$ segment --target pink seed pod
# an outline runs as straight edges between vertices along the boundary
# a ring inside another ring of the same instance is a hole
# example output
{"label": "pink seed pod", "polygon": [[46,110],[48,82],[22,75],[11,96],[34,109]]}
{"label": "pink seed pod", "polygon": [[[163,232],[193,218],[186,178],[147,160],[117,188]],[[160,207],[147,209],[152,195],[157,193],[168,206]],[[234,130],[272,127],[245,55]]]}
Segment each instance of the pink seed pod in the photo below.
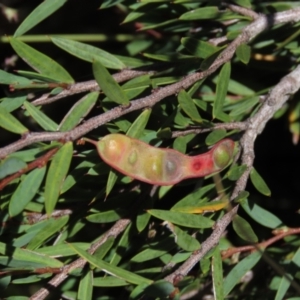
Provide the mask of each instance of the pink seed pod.
{"label": "pink seed pod", "polygon": [[95,145],[102,160],[118,171],[126,175],[144,182],[156,185],[172,185],[178,183],[184,179],[198,177],[203,177],[219,171],[226,167],[232,158],[234,150],[234,141],[230,139],[226,139],[222,140],[213,146],[208,152],[194,156],[187,156],[175,150],[166,148],[157,148],[149,145],[139,140],[131,138],[125,135],[119,134],[110,134],[103,137],[99,142],[87,139],[85,140]]}

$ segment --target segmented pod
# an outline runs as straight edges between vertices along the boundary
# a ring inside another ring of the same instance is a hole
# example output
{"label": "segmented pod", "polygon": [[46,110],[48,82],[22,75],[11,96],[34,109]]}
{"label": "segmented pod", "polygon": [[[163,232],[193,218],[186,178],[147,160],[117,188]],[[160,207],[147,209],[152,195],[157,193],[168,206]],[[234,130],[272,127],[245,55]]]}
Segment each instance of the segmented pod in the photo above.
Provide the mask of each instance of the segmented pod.
{"label": "segmented pod", "polygon": [[211,148],[208,152],[194,156],[187,156],[173,149],[161,148],[157,148],[140,141],[121,134],[109,134],[104,137],[98,142],[87,139],[85,140],[92,143],[96,146],[101,159],[109,165],[120,172],[126,175],[144,182],[157,185],[172,185],[178,183],[184,179],[196,177],[203,177],[221,170],[229,163],[233,155],[234,147],[234,142],[230,139],[225,139],[219,142]]}

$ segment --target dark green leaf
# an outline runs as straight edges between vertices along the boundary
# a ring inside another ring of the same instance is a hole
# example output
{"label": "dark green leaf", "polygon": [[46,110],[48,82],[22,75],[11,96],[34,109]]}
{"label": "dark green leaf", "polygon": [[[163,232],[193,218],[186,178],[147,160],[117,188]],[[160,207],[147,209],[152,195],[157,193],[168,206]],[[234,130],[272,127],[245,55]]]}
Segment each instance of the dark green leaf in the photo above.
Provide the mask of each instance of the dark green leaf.
{"label": "dark green leaf", "polygon": [[208,42],[203,41],[192,38],[187,38],[187,37],[181,39],[181,44],[192,54],[196,56],[200,57],[204,59],[208,57],[220,49]]}
{"label": "dark green leaf", "polygon": [[224,299],[223,284],[223,276],[222,259],[219,247],[217,246],[214,251],[212,258],[212,265],[211,263],[212,270],[213,286],[214,298],[217,299]]}
{"label": "dark green leaf", "polygon": [[67,224],[69,220],[69,216],[62,216],[61,218],[55,219],[52,218],[45,228],[44,228],[37,233],[27,246],[27,249],[35,249],[42,245],[44,241],[48,240],[48,238],[49,238],[55,234],[59,234],[61,229]]}
{"label": "dark green leaf", "polygon": [[126,286],[130,284],[126,281],[122,279],[115,277],[109,276],[107,277],[102,277],[94,278],[93,281],[93,286],[100,287],[111,287]]}
{"label": "dark green leaf", "polygon": [[51,39],[54,44],[73,55],[79,58],[92,63],[95,61],[99,61],[104,67],[114,69],[122,69],[126,67],[126,66],[123,62],[113,55],[99,48],[89,45],[75,41],[70,40],[58,37],[52,37]]}
{"label": "dark green leaf", "polygon": [[108,179],[106,185],[106,196],[108,196],[112,190],[118,178],[119,174],[118,172],[113,169],[111,169],[109,173]]}
{"label": "dark green leaf", "polygon": [[46,171],[46,167],[41,167],[43,168],[38,168],[32,171],[27,175],[25,177],[18,186],[11,198],[11,200],[9,204],[9,210],[10,216],[14,216],[20,213],[33,198],[39,189],[44,177]]}
{"label": "dark green leaf", "polygon": [[0,103],[0,107],[4,108],[7,112],[11,112],[18,108],[23,104],[26,99],[26,96],[21,96],[17,97],[12,97],[2,98]]}
{"label": "dark green leaf", "polygon": [[187,227],[196,228],[210,228],[214,225],[214,221],[210,220],[210,219],[200,215],[195,215],[177,212],[173,212],[169,211],[152,209],[153,210],[148,210],[148,213],[157,218],[179,225]]}
{"label": "dark green leaf", "polygon": [[175,287],[171,283],[166,281],[160,280],[161,281],[156,281],[156,282],[150,285],[144,290],[145,294],[146,295],[155,298],[164,299],[169,298],[169,295],[173,293],[175,289]]}
{"label": "dark green leaf", "polygon": [[8,73],[2,70],[0,70],[0,83],[3,84],[8,84],[6,85],[15,84],[30,84],[31,82],[32,81],[28,79],[20,76],[14,75],[10,73]]}
{"label": "dark green leaf", "polygon": [[278,227],[279,226],[283,225],[282,221],[279,218],[268,211],[264,209],[258,205],[248,201],[250,200],[245,200],[241,202],[241,205],[250,217],[260,224],[268,228],[274,229]]}
{"label": "dark green leaf", "polygon": [[63,266],[63,263],[58,260],[47,255],[42,255],[39,253],[32,251],[31,251],[24,249],[16,248],[12,247],[0,242],[0,253],[3,254],[7,255],[11,258],[13,258],[20,261],[25,263],[26,262],[31,262],[36,264],[42,267],[48,267],[59,268]]}
{"label": "dark green leaf", "polygon": [[173,230],[172,230],[175,235],[175,241],[179,247],[180,247],[184,250],[190,252],[200,249],[200,244],[195,238],[191,236],[186,232],[182,230],[178,227],[172,224],[168,225],[173,227]]}
{"label": "dark green leaf", "polygon": [[120,219],[125,216],[127,212],[125,210],[115,209],[117,210],[112,210],[104,212],[93,214],[86,217],[87,220],[93,223],[107,223],[116,221]]}
{"label": "dark green leaf", "polygon": [[218,7],[205,7],[201,8],[195,9],[181,15],[179,19],[182,20],[186,20],[188,21],[195,20],[212,19],[218,16],[219,14],[219,12]]}
{"label": "dark green leaf", "polygon": [[126,133],[127,136],[138,139],[139,138],[141,137],[148,122],[152,110],[150,109],[145,109],[137,118],[132,124]]}
{"label": "dark green leaf", "polygon": [[93,72],[96,80],[100,87],[104,92],[109,99],[114,102],[119,104],[128,105],[129,101],[126,95],[122,89],[106,69],[100,62],[94,60],[93,65]]}
{"label": "dark green leaf", "polygon": [[117,249],[114,254],[113,254],[111,259],[110,262],[111,265],[118,265],[122,258],[123,258],[122,254],[124,254],[129,245],[130,232],[132,225],[132,223],[130,223],[127,227],[118,243]]}
{"label": "dark green leaf", "polygon": [[150,284],[153,282],[152,281],[148,279],[133,273],[121,268],[112,265],[104,261],[97,259],[83,250],[78,247],[73,245],[74,244],[69,244],[71,248],[72,248],[82,257],[95,267],[100,269],[109,274],[137,285],[142,284]]}
{"label": "dark green leaf", "polygon": [[45,0],[31,12],[21,24],[16,31],[15,30],[14,37],[16,37],[22,35],[52,14],[67,2],[67,0]]}
{"label": "dark green leaf", "polygon": [[[61,244],[57,244],[53,246],[50,246],[37,249],[36,252],[53,257],[59,257],[72,256],[76,254],[76,253],[73,249],[69,247],[69,245],[65,243]],[[73,243],[77,246],[85,250],[86,250],[90,247],[90,243]]]}
{"label": "dark green leaf", "polygon": [[90,111],[94,106],[98,98],[99,93],[97,92],[91,92],[83,97],[83,98],[76,102],[66,115],[60,124],[58,129],[61,131],[67,131],[72,129],[83,120]]}
{"label": "dark green leaf", "polygon": [[148,201],[143,201],[143,203],[141,203],[139,209],[136,219],[136,225],[137,229],[139,232],[143,231],[146,227],[150,219],[151,215],[146,212],[147,209],[151,209],[153,206],[153,199],[151,198],[149,199],[146,200]]}
{"label": "dark green leaf", "polygon": [[250,60],[251,56],[251,50],[250,46],[249,46],[245,44],[242,44],[237,47],[236,54],[240,61],[244,63],[244,64],[248,64]]}
{"label": "dark green leaf", "polygon": [[24,104],[24,106],[33,119],[45,130],[50,131],[56,131],[58,127],[58,125],[51,119],[35,106],[33,105],[29,102],[25,101]]}
{"label": "dark green leaf", "polygon": [[236,215],[233,219],[233,227],[235,231],[238,235],[240,237],[246,241],[252,243],[257,243],[258,241],[258,239],[250,224],[243,218],[238,215]]}
{"label": "dark green leaf", "polygon": [[171,209],[172,210],[183,208],[190,206],[196,206],[202,203],[204,201],[200,198],[204,195],[213,189],[215,186],[214,184],[210,184],[208,185],[203,187],[201,186],[195,188],[195,190],[191,191],[188,195],[176,203]]}
{"label": "dark green leaf", "polygon": [[10,42],[12,46],[19,56],[34,69],[40,73],[44,75],[48,76],[57,82],[70,83],[75,82],[68,72],[60,65],[55,61],[47,56],[15,38],[11,38]]}
{"label": "dark green leaf", "polygon": [[223,65],[223,66],[220,72],[218,79],[216,90],[216,95],[213,107],[213,117],[215,117],[219,118],[219,117],[223,111],[223,106],[227,92],[231,71],[231,66],[229,62],[228,62]]}
{"label": "dark green leaf", "polygon": [[251,2],[248,0],[233,0],[233,3],[234,1],[237,5],[248,8],[250,9],[251,7]]}
{"label": "dark green leaf", "polygon": [[213,145],[223,139],[227,134],[226,130],[222,129],[218,129],[213,131],[206,137],[205,142],[208,146]]}
{"label": "dark green leaf", "polygon": [[68,172],[72,158],[73,152],[73,146],[72,142],[68,142],[63,145],[55,155],[50,165],[46,180],[45,189],[45,206],[47,214],[50,215],[55,207],[57,201],[62,187],[63,182]]}
{"label": "dark green leaf", "polygon": [[139,263],[146,261],[152,260],[161,256],[169,252],[177,245],[169,238],[168,238],[164,240],[163,240],[158,243],[154,245],[150,245],[150,248],[144,250],[136,255],[132,258],[131,259],[132,262]]}
{"label": "dark green leaf", "polygon": [[10,157],[8,158],[3,160],[0,164],[0,179],[4,178],[9,175],[13,174],[27,167],[27,165],[24,161],[19,158],[15,157]]}
{"label": "dark green leaf", "polygon": [[84,273],[81,278],[79,285],[79,287],[77,297],[78,300],[92,300],[93,290],[93,272],[90,270],[89,270],[85,272]]}
{"label": "dark green leaf", "polygon": [[28,130],[25,126],[24,126],[12,115],[2,107],[0,107],[0,127],[1,127],[11,132],[19,134],[23,134],[29,131]]}
{"label": "dark green leaf", "polygon": [[178,101],[180,106],[187,115],[194,121],[202,123],[202,119],[197,109],[197,108],[189,94],[184,90],[181,90],[178,95]]}
{"label": "dark green leaf", "polygon": [[266,196],[271,196],[271,192],[267,185],[263,179],[257,171],[253,168],[252,169],[250,173],[250,177],[251,181],[257,190],[261,193]]}
{"label": "dark green leaf", "polygon": [[228,179],[234,181],[238,180],[246,170],[247,168],[247,166],[245,165],[240,166],[236,164],[236,165],[233,166],[228,172]]}
{"label": "dark green leaf", "polygon": [[260,259],[262,254],[260,251],[256,251],[245,258],[241,261],[237,263],[235,267],[231,270],[224,280],[224,297],[226,297],[231,291],[239,282],[242,277],[250,270],[255,266]]}

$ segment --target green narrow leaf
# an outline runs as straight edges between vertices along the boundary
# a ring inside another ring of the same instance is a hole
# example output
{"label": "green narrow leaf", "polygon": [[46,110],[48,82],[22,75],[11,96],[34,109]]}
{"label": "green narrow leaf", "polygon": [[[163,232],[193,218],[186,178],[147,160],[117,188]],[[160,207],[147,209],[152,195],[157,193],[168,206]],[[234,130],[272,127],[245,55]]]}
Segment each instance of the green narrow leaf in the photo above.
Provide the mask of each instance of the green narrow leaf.
{"label": "green narrow leaf", "polygon": [[115,277],[110,276],[106,277],[94,278],[93,282],[93,286],[100,287],[112,287],[125,286],[129,285],[129,283],[122,279]]}
{"label": "green narrow leaf", "polygon": [[278,227],[283,225],[282,221],[279,218],[268,211],[264,209],[258,205],[252,202],[249,202],[249,200],[244,200],[240,203],[242,207],[249,216],[258,223],[268,228],[274,229]]}
{"label": "green narrow leaf", "polygon": [[1,127],[11,132],[19,134],[24,134],[24,133],[28,132],[28,129],[24,126],[12,115],[8,112],[2,107],[0,107],[0,127]]}
{"label": "green narrow leaf", "polygon": [[136,138],[136,139],[141,137],[148,122],[152,110],[150,109],[145,109],[137,118],[132,124],[126,133],[127,136],[134,138]]}
{"label": "green narrow leaf", "polygon": [[215,250],[214,251],[212,258],[212,262],[211,266],[212,270],[213,288],[214,297],[216,300],[220,299],[224,299],[223,284],[223,276],[222,259],[219,247],[217,246]]}
{"label": "green narrow leaf", "polygon": [[216,94],[214,103],[213,108],[213,118],[217,117],[218,118],[223,112],[223,106],[227,93],[228,86],[230,78],[231,70],[231,64],[228,62],[223,65],[223,66],[218,77],[218,80],[216,88]]}
{"label": "green narrow leaf", "polygon": [[237,264],[229,273],[224,280],[224,286],[223,284],[224,290],[224,297],[226,297],[231,291],[239,282],[242,277],[250,270],[255,266],[260,259],[262,254],[260,251],[256,251],[248,256],[238,263]]}
{"label": "green narrow leaf", "polygon": [[57,201],[62,187],[63,182],[68,172],[72,158],[73,150],[73,146],[72,142],[68,142],[63,145],[55,155],[50,165],[46,180],[45,189],[45,206],[47,214],[50,215],[55,207]]}
{"label": "green narrow leaf", "polygon": [[[53,246],[49,246],[37,249],[36,252],[53,257],[59,257],[72,256],[76,254],[77,254],[74,250],[69,247],[68,244],[64,243],[62,244],[57,244]],[[81,248],[85,250],[88,250],[90,246],[90,243],[84,243],[78,242],[80,243],[73,243],[76,245]]]}
{"label": "green narrow leaf", "polygon": [[[169,298],[170,300],[170,295],[175,292],[175,288],[173,284],[169,282],[162,280],[158,280],[160,281],[157,281],[145,288],[144,292],[146,296],[147,296],[153,299],[165,299]],[[176,300],[180,298],[177,298],[177,299],[173,297],[174,300]]]}
{"label": "green narrow leaf", "polygon": [[228,179],[234,181],[238,180],[246,170],[247,168],[247,166],[245,165],[240,166],[238,165],[234,165],[228,172]]}
{"label": "green narrow leaf", "polygon": [[2,70],[0,70],[0,83],[3,84],[8,84],[6,85],[15,84],[25,84],[23,85],[30,84],[31,82],[31,80],[27,79],[29,78],[26,78],[9,73]]}
{"label": "green narrow leaf", "polygon": [[157,218],[179,225],[192,228],[210,228],[214,225],[214,221],[210,219],[200,215],[194,215],[185,213],[175,212],[164,210],[159,210],[154,209],[150,210],[147,210],[148,213]]}
{"label": "green narrow leaf", "polygon": [[154,259],[162,256],[169,252],[176,247],[176,244],[170,239],[172,238],[166,238],[166,239],[159,242],[154,245],[150,245],[150,248],[148,248],[144,250],[132,257],[130,261],[136,263],[140,263]]}
{"label": "green narrow leaf", "polygon": [[187,115],[194,121],[201,123],[202,121],[202,119],[195,104],[194,104],[193,100],[189,94],[184,90],[181,90],[178,95],[178,102],[180,106]]}
{"label": "green narrow leaf", "polygon": [[248,64],[250,60],[251,52],[251,47],[245,44],[242,44],[237,47],[236,54],[240,61],[244,63],[244,64]]}
{"label": "green narrow leaf", "polygon": [[75,103],[73,106],[65,116],[63,120],[61,122],[58,129],[61,131],[67,131],[73,129],[76,125],[80,123],[91,110],[94,106],[97,101],[99,94],[99,92],[91,92]]}
{"label": "green narrow leaf", "polygon": [[7,247],[7,244],[5,244],[0,242],[0,252],[1,254],[5,254],[12,258],[25,262],[27,261],[30,262],[35,263],[41,266],[43,266],[57,268],[63,267],[63,263],[60,261],[47,255],[41,255],[40,253],[32,251],[25,249],[11,247]]}
{"label": "green narrow leaf", "polygon": [[118,178],[119,174],[118,172],[113,169],[111,169],[109,173],[108,179],[106,185],[106,198],[109,195],[113,188]]}
{"label": "green narrow leaf", "polygon": [[185,20],[189,21],[194,20],[213,19],[217,17],[219,13],[218,7],[205,7],[201,8],[195,9],[183,14],[178,18],[181,20]]}
{"label": "green narrow leaf", "polygon": [[81,59],[92,63],[95,61],[99,61],[104,67],[112,69],[122,69],[127,68],[125,64],[115,56],[99,48],[89,45],[75,41],[70,40],[58,37],[52,37],[51,39],[54,44],[62,49],[75,56]]}
{"label": "green narrow leaf", "polygon": [[136,227],[138,231],[138,232],[142,232],[146,227],[149,222],[151,215],[146,212],[147,209],[151,209],[153,206],[153,199],[151,198],[149,199],[146,200],[148,201],[143,201],[142,205],[141,203],[140,205],[138,213],[136,219]]}
{"label": "green narrow leaf", "polygon": [[191,236],[186,232],[180,229],[179,227],[172,224],[173,230],[172,230],[175,235],[175,240],[176,244],[184,250],[190,252],[191,252],[201,248],[200,243],[195,238]]}
{"label": "green narrow leaf", "polygon": [[192,54],[199,57],[204,59],[208,57],[214,53],[218,51],[219,51],[219,47],[217,47],[208,42],[203,41],[192,38],[191,38],[186,37],[181,39],[181,44]]}
{"label": "green narrow leaf", "polygon": [[215,184],[210,184],[206,186],[198,186],[185,197],[176,203],[171,209],[172,210],[183,209],[188,206],[196,206],[202,203],[201,199],[205,194],[209,192],[214,188],[215,188]]}
{"label": "green narrow leaf", "polygon": [[127,211],[123,210],[117,208],[117,209],[93,214],[86,217],[86,218],[89,222],[96,223],[107,223],[116,221],[120,219],[126,215]]}
{"label": "green narrow leaf", "polygon": [[58,127],[58,125],[51,119],[35,106],[30,103],[31,102],[25,101],[24,104],[24,106],[33,119],[45,130],[52,131],[56,131]]}
{"label": "green narrow leaf", "polygon": [[4,108],[9,113],[15,110],[21,106],[22,106],[27,97],[25,96],[19,96],[15,97],[12,97],[2,98],[0,103],[0,107]]}
{"label": "green narrow leaf", "polygon": [[0,164],[0,179],[4,178],[9,175],[13,174],[27,167],[27,164],[21,159],[17,157],[11,157],[4,159]]}
{"label": "green narrow leaf", "polygon": [[55,234],[59,234],[61,229],[67,224],[69,220],[69,216],[63,216],[57,219],[53,218],[49,220],[49,222],[46,227],[42,228],[38,233],[34,235],[33,239],[31,240],[27,246],[27,249],[31,249],[29,250],[35,249],[39,247],[52,236]]}
{"label": "green narrow leaf", "polygon": [[225,137],[226,137],[227,133],[226,130],[222,129],[218,129],[213,131],[206,137],[205,141],[206,145],[213,145]]}
{"label": "green narrow leaf", "polygon": [[11,38],[10,42],[12,46],[18,55],[28,64],[35,70],[42,74],[51,78],[56,82],[71,83],[75,82],[70,75],[64,68],[55,61],[47,56],[15,38]]}
{"label": "green narrow leaf", "polygon": [[41,168],[38,168],[32,171],[27,175],[25,177],[19,185],[13,194],[11,198],[11,200],[9,204],[9,212],[10,216],[15,216],[20,213],[33,198],[36,194],[39,189],[44,177],[46,171],[46,167],[45,166]]}
{"label": "green narrow leaf", "polygon": [[282,300],[286,294],[286,293],[290,286],[292,279],[293,281],[293,276],[290,274],[289,273],[285,273],[285,276],[282,276],[282,277],[279,284],[275,298],[275,300]]}
{"label": "green narrow leaf", "polygon": [[253,168],[252,169],[250,173],[250,177],[251,181],[256,189],[262,194],[266,196],[271,196],[271,192],[269,188],[263,179],[260,175],[256,170],[257,169]]}
{"label": "green narrow leaf", "polygon": [[100,62],[94,60],[93,65],[93,70],[94,76],[98,84],[103,91],[110,100],[116,103],[124,105],[128,105],[129,104],[129,100],[128,100],[126,95],[122,89],[119,85],[110,74],[107,70]]}
{"label": "green narrow leaf", "polygon": [[127,227],[122,235],[121,239],[120,239],[117,247],[116,250],[112,256],[110,263],[112,265],[118,265],[121,260],[123,256],[123,255],[128,247],[129,243],[129,236],[132,224],[131,222]]}
{"label": "green narrow leaf", "polygon": [[94,258],[95,257],[99,259],[103,259],[112,247],[115,241],[115,238],[113,236],[109,236],[106,241],[98,248],[94,254]]}
{"label": "green narrow leaf", "polygon": [[81,278],[79,285],[77,297],[78,300],[92,300],[93,290],[93,271],[91,270],[85,271]]}
{"label": "green narrow leaf", "polygon": [[112,265],[104,261],[97,259],[85,251],[78,247],[72,244],[69,244],[71,248],[72,248],[82,257],[95,267],[100,269],[104,271],[106,273],[115,276],[132,283],[138,285],[142,284],[146,284],[148,285],[152,283],[152,281],[139,275],[135,274],[131,272],[118,267]]}
{"label": "green narrow leaf", "polygon": [[257,243],[258,241],[258,239],[251,226],[247,221],[238,215],[235,215],[234,219],[233,217],[233,227],[235,231],[239,236],[240,237],[246,241],[253,243]]}
{"label": "green narrow leaf", "polygon": [[233,0],[233,3],[234,1],[237,5],[251,9],[252,6],[250,1],[248,0]]}
{"label": "green narrow leaf", "polygon": [[22,35],[28,31],[36,25],[51,15],[68,1],[66,0],[45,0],[30,13],[26,18],[20,25],[14,34],[14,38]]}
{"label": "green narrow leaf", "polygon": [[[298,277],[296,272],[298,271],[298,268],[295,268],[294,264],[295,265],[298,267],[300,266],[300,248],[298,248],[298,249],[294,255],[288,267],[290,270],[294,270],[293,274],[288,274],[290,273],[285,272],[285,276],[282,276],[279,283],[277,290],[276,297],[275,295],[275,300],[282,300],[286,294],[286,293],[291,285],[291,283],[294,279],[294,275],[296,278]],[[294,280],[294,284],[298,284],[295,282]],[[291,299],[293,298],[288,298]]]}

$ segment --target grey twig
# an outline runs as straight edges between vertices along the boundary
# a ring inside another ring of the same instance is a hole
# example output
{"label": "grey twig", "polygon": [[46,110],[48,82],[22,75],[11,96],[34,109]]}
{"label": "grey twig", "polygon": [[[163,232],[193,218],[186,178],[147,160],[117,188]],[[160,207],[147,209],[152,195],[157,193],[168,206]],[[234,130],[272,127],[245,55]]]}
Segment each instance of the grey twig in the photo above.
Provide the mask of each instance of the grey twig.
{"label": "grey twig", "polygon": [[[244,133],[240,143],[243,152],[241,160],[241,164],[248,167],[244,173],[237,181],[233,192],[231,196],[230,200],[234,200],[238,196],[240,192],[245,190],[249,175],[253,165],[255,155],[254,154],[254,143],[258,134],[262,132],[268,122],[290,97],[300,89],[300,66],[297,66],[291,73],[282,78],[280,82],[270,91],[266,100],[256,114],[247,121],[248,125],[248,129]],[[212,233],[202,244],[200,249],[192,254],[189,259],[184,262],[179,268],[164,279],[172,283],[176,278],[185,276],[199,261],[210,250],[217,245],[226,228],[231,222],[238,209],[238,205],[237,205],[219,220],[218,220]]]}
{"label": "grey twig", "polygon": [[[30,297],[30,300],[40,300],[44,299],[48,296],[52,289],[60,285],[69,275],[71,271],[77,268],[83,268],[86,263],[86,259],[80,258],[70,264],[65,266],[61,272],[53,277],[47,284],[47,286],[40,289],[35,294]],[[115,238],[124,231],[130,222],[130,219],[121,219],[114,224],[98,241],[91,245],[90,249],[88,251],[91,255],[102,245],[106,242],[109,237],[113,237]]]}
{"label": "grey twig", "polygon": [[[40,105],[44,105],[52,103],[60,99],[80,93],[91,91],[100,91],[98,83],[94,79],[89,81],[83,82],[78,83],[70,84],[67,89],[64,90],[58,94],[51,97],[49,93],[43,95],[37,99],[31,102],[32,104],[37,106]],[[120,83],[134,78],[142,75],[149,74],[154,74],[154,71],[144,71],[125,69],[117,73],[112,75],[116,82]]]}

